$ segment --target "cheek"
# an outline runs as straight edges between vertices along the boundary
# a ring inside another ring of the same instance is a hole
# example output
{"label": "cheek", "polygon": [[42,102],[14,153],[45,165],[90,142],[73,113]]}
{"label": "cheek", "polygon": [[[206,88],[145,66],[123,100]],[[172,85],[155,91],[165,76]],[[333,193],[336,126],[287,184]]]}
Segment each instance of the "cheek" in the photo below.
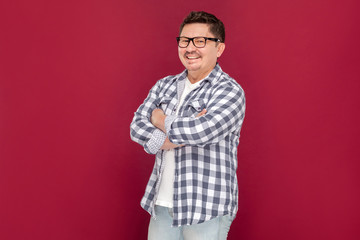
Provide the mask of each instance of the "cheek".
{"label": "cheek", "polygon": [[217,57],[218,53],[217,51],[211,51],[208,55],[209,61],[216,61],[218,56]]}
{"label": "cheek", "polygon": [[178,48],[178,54],[181,55],[179,56],[184,55],[185,51],[185,49],[183,48]]}
{"label": "cheek", "polygon": [[181,50],[179,48],[178,53],[178,55],[181,61],[183,58],[183,54]]}

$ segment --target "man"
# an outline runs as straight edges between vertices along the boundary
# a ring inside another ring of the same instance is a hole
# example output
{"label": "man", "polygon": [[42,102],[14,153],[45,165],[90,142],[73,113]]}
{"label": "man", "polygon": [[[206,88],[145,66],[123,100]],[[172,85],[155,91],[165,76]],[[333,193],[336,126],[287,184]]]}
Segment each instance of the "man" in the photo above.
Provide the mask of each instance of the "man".
{"label": "man", "polygon": [[185,19],[180,28],[180,35],[177,39],[179,58],[186,69],[180,74],[163,78],[156,83],[143,103],[135,113],[131,126],[131,138],[144,147],[145,151],[151,154],[156,154],[155,164],[143,198],[140,205],[152,215],[149,226],[148,239],[165,240],[179,239],[192,240],[222,240],[227,238],[227,234],[238,209],[238,189],[236,173],[237,165],[237,147],[239,142],[240,132],[245,112],[245,98],[243,90],[237,82],[222,71],[217,61],[225,49],[225,31],[223,23],[213,15],[205,12],[191,12]]}

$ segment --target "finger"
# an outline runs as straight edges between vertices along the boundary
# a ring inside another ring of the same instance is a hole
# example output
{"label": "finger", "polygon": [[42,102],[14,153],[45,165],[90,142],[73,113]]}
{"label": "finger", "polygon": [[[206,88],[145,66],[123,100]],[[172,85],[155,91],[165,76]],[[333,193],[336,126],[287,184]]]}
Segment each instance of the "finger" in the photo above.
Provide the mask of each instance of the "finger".
{"label": "finger", "polygon": [[206,114],[207,110],[205,109],[204,109],[198,114],[201,116]]}
{"label": "finger", "polygon": [[196,117],[199,117],[205,115],[207,111],[208,110],[204,109],[199,113],[198,114]]}

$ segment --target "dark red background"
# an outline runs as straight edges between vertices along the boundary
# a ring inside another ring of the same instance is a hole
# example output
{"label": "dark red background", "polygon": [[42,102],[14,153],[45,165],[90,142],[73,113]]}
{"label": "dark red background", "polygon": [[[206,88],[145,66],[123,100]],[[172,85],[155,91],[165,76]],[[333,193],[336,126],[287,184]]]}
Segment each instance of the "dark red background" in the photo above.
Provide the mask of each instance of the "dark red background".
{"label": "dark red background", "polygon": [[227,30],[226,50],[220,61],[222,68],[239,82],[245,90],[247,98],[247,111],[240,144],[238,173],[240,189],[239,212],[230,232],[229,239],[256,240],[360,239],[360,181],[359,177],[360,95],[360,29],[359,0],[286,0],[176,1],[124,1],[104,0],[82,1],[27,1],[1,0],[0,7],[0,235],[1,240],[26,239],[49,240],[146,239],[149,215],[138,206],[153,164],[153,156],[146,154],[141,147],[130,141],[129,126],[134,112],[156,80],[167,75],[179,73],[183,68],[177,56],[176,38],[181,20],[192,10],[205,10],[213,13],[223,20]]}

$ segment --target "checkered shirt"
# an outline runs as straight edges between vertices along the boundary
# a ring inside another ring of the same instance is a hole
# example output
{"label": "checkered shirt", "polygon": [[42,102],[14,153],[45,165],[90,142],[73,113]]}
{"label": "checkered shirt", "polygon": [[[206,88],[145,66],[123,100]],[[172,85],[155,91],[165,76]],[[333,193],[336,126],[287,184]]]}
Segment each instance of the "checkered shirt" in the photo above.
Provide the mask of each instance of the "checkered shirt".
{"label": "checkered shirt", "polygon": [[[153,86],[144,102],[135,113],[131,126],[131,139],[143,146],[146,152],[156,155],[154,167],[141,202],[143,208],[156,218],[154,208],[164,167],[163,151],[159,149],[167,136],[172,143],[186,145],[175,149],[175,171],[173,203],[173,226],[198,224],[216,217],[227,215],[235,216],[238,208],[238,187],[236,174],[237,164],[237,147],[239,143],[240,132],[245,114],[245,98],[244,91],[238,83],[223,71],[217,64],[211,73],[201,82],[200,86],[188,94],[181,107],[177,105],[184,88],[187,70],[175,76],[169,76],[160,80]],[[166,121],[167,135],[153,126],[150,121],[151,113],[156,108],[161,108],[167,116]],[[206,114],[200,117],[195,117],[203,108],[207,110]],[[178,115],[174,115],[177,107],[180,107]]]}

